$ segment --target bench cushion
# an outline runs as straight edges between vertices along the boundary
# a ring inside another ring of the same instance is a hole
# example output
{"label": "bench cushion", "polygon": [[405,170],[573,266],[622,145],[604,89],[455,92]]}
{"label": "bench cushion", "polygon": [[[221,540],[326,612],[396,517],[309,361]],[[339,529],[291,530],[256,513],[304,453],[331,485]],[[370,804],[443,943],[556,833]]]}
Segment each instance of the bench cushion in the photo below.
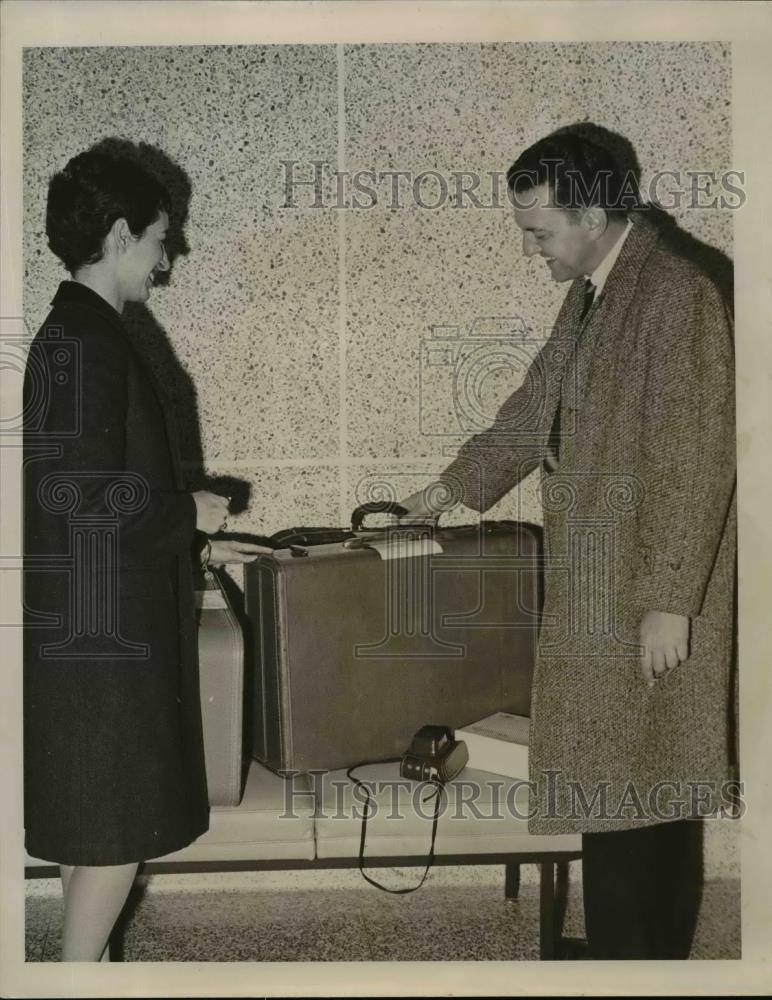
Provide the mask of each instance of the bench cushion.
{"label": "bench cushion", "polygon": [[[364,797],[342,770],[311,776],[300,774],[286,780],[252,760],[242,801],[237,807],[217,806],[210,808],[210,829],[188,847],[152,860],[162,862],[201,862],[269,860],[303,860],[358,857]],[[580,835],[533,836],[527,832],[528,786],[524,781],[467,768],[445,787],[435,849],[439,855],[580,852]],[[358,769],[355,775],[370,786],[376,809],[367,823],[366,857],[424,856],[429,852],[433,809],[433,786],[400,778],[398,764],[372,764]],[[26,856],[26,866],[47,866],[49,862]]]}
{"label": "bench cushion", "polygon": [[[529,805],[528,786],[525,781],[467,768],[445,787],[434,853],[441,855],[531,852],[580,852],[582,838],[578,835],[535,836],[528,833],[527,820]],[[427,855],[430,847],[434,800],[423,801],[427,795],[433,795],[433,786],[400,778],[398,764],[368,764],[355,770],[356,778],[368,784],[375,805],[367,824],[365,856],[374,857]],[[317,807],[316,824],[317,858],[356,857],[359,852],[364,795],[346,776],[345,769],[315,777],[314,786]]]}

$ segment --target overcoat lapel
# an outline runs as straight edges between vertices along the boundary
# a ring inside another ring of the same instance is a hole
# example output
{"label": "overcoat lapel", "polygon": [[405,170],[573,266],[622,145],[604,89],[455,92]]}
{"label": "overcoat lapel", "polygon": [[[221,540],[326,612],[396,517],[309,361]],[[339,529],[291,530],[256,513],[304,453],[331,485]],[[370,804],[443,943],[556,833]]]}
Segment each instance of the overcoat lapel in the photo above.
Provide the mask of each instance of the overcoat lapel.
{"label": "overcoat lapel", "polygon": [[593,304],[583,322],[580,320],[583,291],[583,279],[576,279],[566,299],[572,298],[572,307],[567,317],[567,326],[575,343],[573,361],[564,380],[563,404],[567,411],[573,411],[575,419],[581,410],[591,382],[602,375],[609,357],[609,352],[618,331],[623,325],[626,312],[635,293],[638,282],[647,260],[657,241],[657,231],[645,217],[639,214],[633,217],[633,226],[599,296]]}

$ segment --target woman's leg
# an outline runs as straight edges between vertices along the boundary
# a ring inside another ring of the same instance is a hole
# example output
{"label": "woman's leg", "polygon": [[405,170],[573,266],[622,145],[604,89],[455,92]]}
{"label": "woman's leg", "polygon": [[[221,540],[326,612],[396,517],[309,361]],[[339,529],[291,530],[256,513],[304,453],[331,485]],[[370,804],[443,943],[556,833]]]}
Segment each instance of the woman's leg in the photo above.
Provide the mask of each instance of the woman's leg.
{"label": "woman's leg", "polygon": [[74,870],[73,866],[60,865],[60,874],[62,883],[63,897],[66,901],[68,886]]}
{"label": "woman's leg", "polygon": [[79,866],[67,870],[69,866],[61,866],[65,905],[62,953],[62,961],[109,961],[107,943],[114,924],[127,898],[135,877],[138,863],[128,865],[91,867]]}
{"label": "woman's leg", "polygon": [[[63,897],[66,902],[68,887],[70,880],[75,869],[75,866],[70,866],[60,865],[60,870],[63,892]],[[100,962],[110,962],[110,946],[108,937],[108,941],[103,951]]]}

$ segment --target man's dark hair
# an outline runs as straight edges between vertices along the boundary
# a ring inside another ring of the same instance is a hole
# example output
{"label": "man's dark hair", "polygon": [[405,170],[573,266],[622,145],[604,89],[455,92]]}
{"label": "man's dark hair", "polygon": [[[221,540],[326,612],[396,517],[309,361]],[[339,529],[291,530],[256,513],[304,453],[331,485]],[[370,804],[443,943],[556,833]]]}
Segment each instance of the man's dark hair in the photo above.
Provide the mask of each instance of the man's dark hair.
{"label": "man's dark hair", "polygon": [[538,141],[523,152],[507,171],[507,182],[515,205],[529,203],[524,193],[545,183],[549,185],[555,205],[569,212],[580,212],[590,207],[602,207],[610,216],[623,217],[640,205],[637,183],[632,174],[624,174],[610,151],[580,135],[563,129]]}
{"label": "man's dark hair", "polygon": [[90,149],[72,158],[63,169],[52,177],[49,184],[46,217],[46,232],[50,249],[62,261],[69,272],[74,273],[81,267],[98,261],[102,258],[104,240],[117,219],[125,218],[132,233],[138,237],[157,219],[161,211],[169,211],[170,199],[166,188],[150,173],[130,157],[114,156]]}

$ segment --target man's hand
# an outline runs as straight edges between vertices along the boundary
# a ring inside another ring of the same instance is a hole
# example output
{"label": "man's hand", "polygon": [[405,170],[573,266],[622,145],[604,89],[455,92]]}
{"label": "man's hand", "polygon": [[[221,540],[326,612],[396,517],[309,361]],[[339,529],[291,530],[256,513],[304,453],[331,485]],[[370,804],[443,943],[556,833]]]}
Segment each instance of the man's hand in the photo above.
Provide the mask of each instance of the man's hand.
{"label": "man's hand", "polygon": [[246,563],[254,561],[259,554],[272,554],[274,550],[268,547],[245,542],[226,540],[212,540],[208,564],[214,567],[218,567],[228,563]]}
{"label": "man's hand", "polygon": [[643,619],[640,628],[640,643],[644,647],[641,662],[642,673],[649,686],[653,685],[656,679],[686,660],[689,654],[689,617],[657,611],[648,611]]}
{"label": "man's hand", "polygon": [[423,490],[417,492],[400,501],[400,505],[405,508],[407,514],[401,515],[401,520],[406,521],[414,520],[419,521],[435,520],[442,513],[451,509],[456,505],[448,487],[443,482],[436,482],[431,484]]}

